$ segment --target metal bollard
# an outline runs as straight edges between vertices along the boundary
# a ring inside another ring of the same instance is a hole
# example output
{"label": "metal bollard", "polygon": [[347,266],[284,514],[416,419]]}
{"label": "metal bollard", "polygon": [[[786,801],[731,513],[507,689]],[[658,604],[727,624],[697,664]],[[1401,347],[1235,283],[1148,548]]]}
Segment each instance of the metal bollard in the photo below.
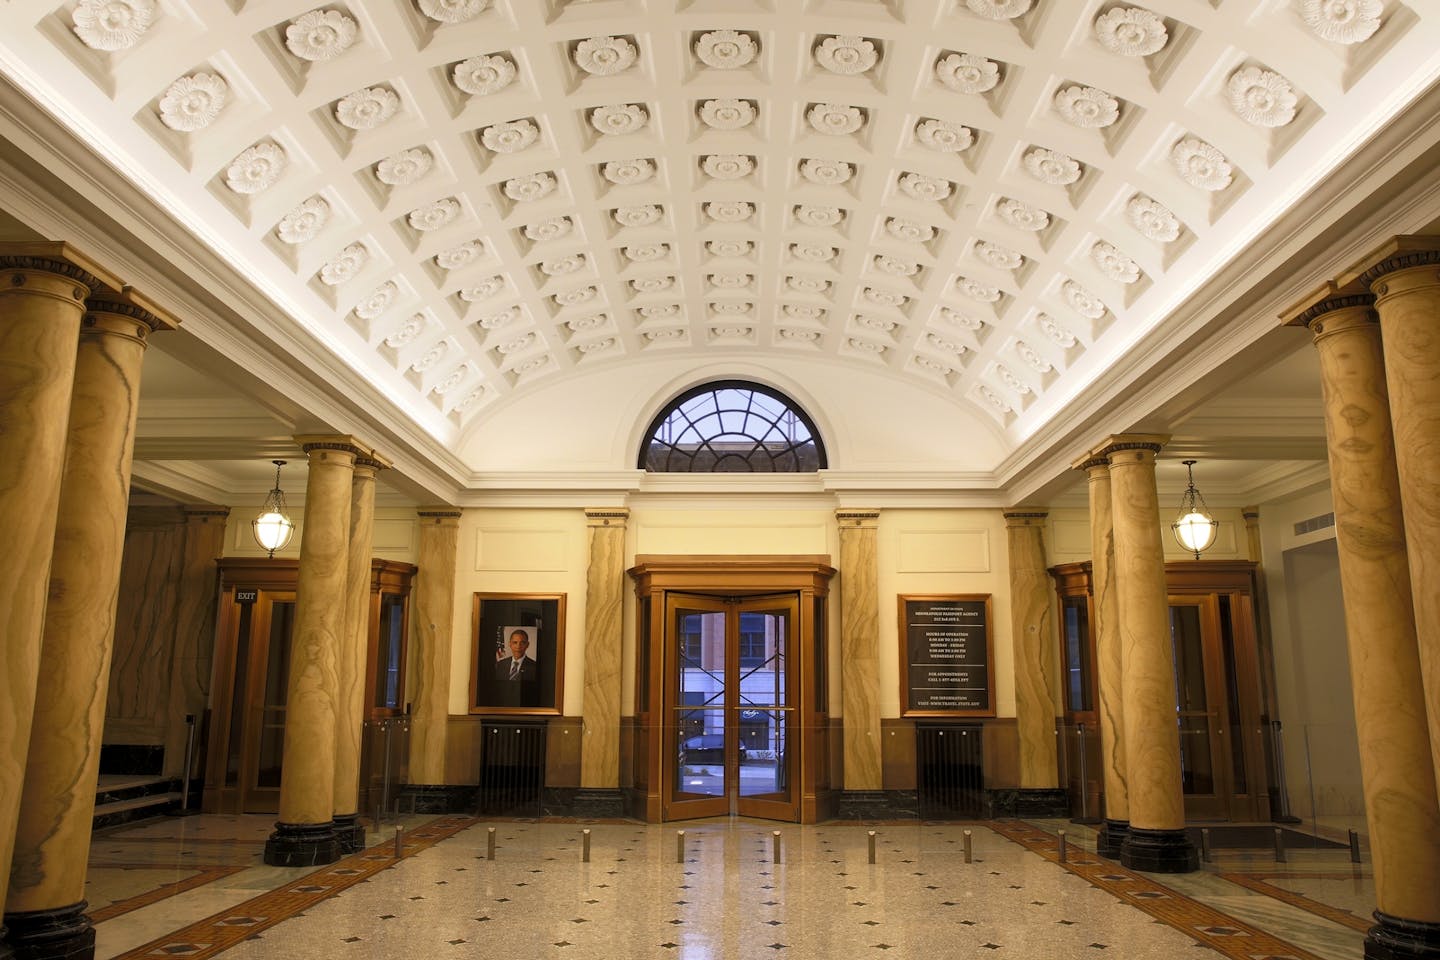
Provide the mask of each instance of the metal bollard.
{"label": "metal bollard", "polygon": [[1274,856],[1275,862],[1286,862],[1283,833],[1281,828],[1274,828]]}
{"label": "metal bollard", "polygon": [[582,831],[582,862],[586,863],[590,862],[591,856],[591,832],[589,828]]}
{"label": "metal bollard", "polygon": [[772,832],[772,862],[778,864],[781,860],[781,855],[780,851],[781,845],[781,833],[778,829]]}
{"label": "metal bollard", "polygon": [[398,825],[395,827],[394,842],[394,848],[393,855],[395,859],[401,859],[403,856],[403,845],[404,825]]}
{"label": "metal bollard", "polygon": [[1348,832],[1351,862],[1357,864],[1361,863],[1360,841],[1358,833],[1352,828]]}
{"label": "metal bollard", "polygon": [[964,861],[967,865],[973,862],[972,831],[966,828],[963,832]]}
{"label": "metal bollard", "polygon": [[676,836],[676,863],[685,863],[685,830],[678,830]]}
{"label": "metal bollard", "polygon": [[496,830],[493,826],[487,829],[487,848],[486,859],[491,861],[495,860],[496,854]]}
{"label": "metal bollard", "polygon": [[1202,828],[1200,832],[1201,836],[1200,853],[1203,862],[1211,862],[1210,828]]}
{"label": "metal bollard", "polygon": [[1058,833],[1058,858],[1060,863],[1068,863],[1068,849],[1066,831],[1060,830]]}
{"label": "metal bollard", "polygon": [[193,762],[195,753],[196,721],[195,714],[185,714],[185,722],[187,729],[187,735],[184,766],[184,778],[182,788],[182,800],[181,809],[182,813],[188,813],[190,809],[190,792],[193,770]]}
{"label": "metal bollard", "polygon": [[876,863],[876,831],[870,830],[868,833],[868,863],[872,865]]}

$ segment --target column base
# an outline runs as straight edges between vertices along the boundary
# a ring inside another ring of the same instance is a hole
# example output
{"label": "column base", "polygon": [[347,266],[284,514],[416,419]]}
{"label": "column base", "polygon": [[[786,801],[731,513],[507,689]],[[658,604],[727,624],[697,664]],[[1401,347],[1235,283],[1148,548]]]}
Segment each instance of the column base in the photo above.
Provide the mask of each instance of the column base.
{"label": "column base", "polygon": [[1116,860],[1120,858],[1123,843],[1130,831],[1130,825],[1128,821],[1123,821],[1106,819],[1097,833],[1096,840],[1096,854],[1107,859]]}
{"label": "column base", "polygon": [[276,829],[267,840],[264,851],[264,862],[268,865],[290,867],[304,867],[324,865],[332,863],[341,858],[341,849],[335,833],[333,820],[317,824],[295,824],[276,822]]}
{"label": "column base", "polygon": [[13,960],[14,955],[8,943],[8,927],[0,923],[0,960]]}
{"label": "column base", "polygon": [[366,832],[364,827],[358,820],[358,814],[353,813],[343,815],[337,814],[333,819],[333,826],[334,834],[342,855],[346,855],[363,851],[366,846]]}
{"label": "column base", "polygon": [[1368,932],[1365,939],[1363,957],[1367,960],[1437,960],[1440,956],[1440,923],[1410,920],[1389,915],[1377,910],[1372,914],[1377,922]]}
{"label": "column base", "polygon": [[1120,862],[1125,867],[1144,872],[1175,874],[1193,872],[1199,869],[1199,858],[1198,851],[1183,829],[1149,829],[1137,827],[1131,824],[1128,834],[1121,845]]}
{"label": "column base", "polygon": [[93,960],[95,952],[95,931],[85,912],[89,904],[83,900],[78,903],[53,909],[7,913],[4,918],[9,929],[6,943],[16,960]]}

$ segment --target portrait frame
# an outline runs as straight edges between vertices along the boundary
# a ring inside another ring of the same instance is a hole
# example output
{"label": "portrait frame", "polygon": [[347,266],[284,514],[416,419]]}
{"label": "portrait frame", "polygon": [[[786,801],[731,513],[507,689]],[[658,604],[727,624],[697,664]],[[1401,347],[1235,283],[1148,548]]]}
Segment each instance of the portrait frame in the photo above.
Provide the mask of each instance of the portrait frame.
{"label": "portrait frame", "polygon": [[898,596],[900,716],[926,718],[967,717],[995,717],[994,644],[991,594],[927,594]]}
{"label": "portrait frame", "polygon": [[[565,617],[566,594],[475,592],[472,597],[470,691],[469,714],[560,716],[563,711]],[[507,683],[507,668],[513,654],[508,639],[515,634],[523,634],[522,654],[528,662],[524,676]]]}

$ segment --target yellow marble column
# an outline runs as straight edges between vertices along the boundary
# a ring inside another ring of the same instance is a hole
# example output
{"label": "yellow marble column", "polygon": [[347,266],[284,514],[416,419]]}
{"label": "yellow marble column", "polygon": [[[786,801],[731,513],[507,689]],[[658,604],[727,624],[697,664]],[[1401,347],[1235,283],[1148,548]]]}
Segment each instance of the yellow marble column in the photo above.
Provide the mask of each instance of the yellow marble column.
{"label": "yellow marble column", "polygon": [[844,789],[848,791],[875,791],[883,788],[878,681],[878,591],[877,536],[879,511],[874,509],[843,509],[835,511],[839,532],[839,577],[841,600],[841,684],[843,719],[843,765]]}
{"label": "yellow marble column", "polygon": [[349,436],[302,436],[294,438],[309,458],[288,680],[279,819],[265,846],[264,863],[275,866],[310,866],[334,862],[342,855],[333,824],[338,700],[338,661],[345,631],[352,482],[355,460],[371,452]]}
{"label": "yellow marble column", "polygon": [[[21,789],[28,751],[61,476],[78,337],[86,297],[103,286],[118,288],[120,283],[88,259],[63,243],[26,244],[4,243],[0,245],[0,529],[6,530],[6,549],[0,552],[0,582],[6,586],[0,598],[0,905],[6,900]],[[0,945],[6,933],[0,926]]]}
{"label": "yellow marble column", "polygon": [[585,652],[581,786],[587,788],[619,789],[622,611],[625,580],[625,544],[628,510],[623,508],[586,509],[588,533],[588,556],[586,589]]}
{"label": "yellow marble column", "polygon": [[176,328],[177,322],[137,295],[129,292],[92,296],[87,302],[78,343],[34,710],[6,906],[11,944],[21,956],[38,947],[47,957],[93,952],[94,931],[85,915],[85,881],[114,631],[143,355],[151,332]]}
{"label": "yellow marble column", "polygon": [[1115,550],[1110,466],[1107,457],[1090,455],[1074,465],[1086,473],[1089,497],[1092,568],[1091,629],[1095,639],[1099,726],[1105,809],[1105,822],[1097,834],[1097,854],[1116,860],[1129,830],[1129,801],[1124,723],[1123,674],[1115,569]]}
{"label": "yellow marble column", "polygon": [[1198,853],[1185,834],[1176,697],[1176,677],[1171,638],[1163,550],[1155,475],[1155,458],[1165,438],[1152,436],[1111,437],[1097,453],[1109,459],[1121,660],[1130,829],[1121,847],[1121,863],[1130,868],[1154,872],[1179,873],[1198,869]]}
{"label": "yellow marble column", "polygon": [[1395,944],[1406,944],[1414,924],[1428,924],[1433,938],[1440,925],[1440,811],[1434,779],[1419,774],[1430,765],[1426,699],[1422,681],[1402,504],[1403,491],[1396,467],[1396,438],[1392,431],[1380,329],[1368,294],[1329,287],[1296,307],[1289,313],[1289,323],[1310,327],[1319,354],[1337,542],[1357,732],[1379,921],[1367,935],[1366,956],[1390,956],[1382,951]]}
{"label": "yellow marble column", "polygon": [[1368,259],[1363,277],[1374,296],[1382,337],[1386,379],[1406,537],[1411,583],[1421,586],[1412,594],[1420,661],[1427,702],[1433,705],[1428,717],[1432,764],[1440,786],[1440,236],[1396,237]]}
{"label": "yellow marble column", "polygon": [[1012,636],[1016,699],[1016,721],[1019,743],[1019,793],[1015,812],[1016,816],[1069,817],[1068,792],[1059,787],[1057,749],[1056,662],[1057,643],[1051,605],[1052,583],[1048,574],[1044,536],[1047,512],[1008,511],[1003,514],[1007,529]]}
{"label": "yellow marble column", "polygon": [[454,648],[455,590],[460,509],[441,506],[420,509],[418,572],[411,594],[411,661],[414,671],[410,742],[410,783],[437,786],[446,784],[446,729],[449,713],[450,666]]}
{"label": "yellow marble column", "polygon": [[370,450],[356,457],[352,477],[344,628],[337,663],[338,690],[335,739],[336,747],[334,778],[334,830],[343,854],[357,852],[365,847],[365,830],[358,818],[359,781],[363,727],[366,715],[367,668],[370,634],[371,587],[371,554],[373,542],[375,483],[377,473],[390,465],[387,460]]}

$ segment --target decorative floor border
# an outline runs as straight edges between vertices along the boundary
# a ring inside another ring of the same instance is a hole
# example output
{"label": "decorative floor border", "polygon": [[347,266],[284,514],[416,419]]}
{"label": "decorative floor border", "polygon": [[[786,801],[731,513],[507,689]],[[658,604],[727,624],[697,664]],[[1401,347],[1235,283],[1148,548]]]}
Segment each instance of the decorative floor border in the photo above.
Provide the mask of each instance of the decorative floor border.
{"label": "decorative floor border", "polygon": [[[190,868],[195,871],[194,875],[147,890],[130,897],[117,900],[97,909],[86,911],[92,924],[98,924],[232,875],[249,868],[242,865],[226,866],[197,866]],[[90,864],[90,869],[146,869],[151,870],[168,869],[167,865],[158,865],[154,863],[132,863],[98,862]]]}
{"label": "decorative floor border", "polygon": [[[381,844],[345,858],[207,918],[171,932],[162,937],[118,955],[114,960],[145,960],[181,957],[191,960],[205,960],[260,932],[276,925],[384,870],[396,863],[389,844]],[[403,856],[410,857],[479,822],[475,817],[444,816],[406,833]]]}
{"label": "decorative floor border", "polygon": [[1323,903],[1296,892],[1268,883],[1270,879],[1298,878],[1303,879],[1351,879],[1357,876],[1353,873],[1292,872],[1284,873],[1247,873],[1243,874],[1222,872],[1218,875],[1225,880],[1325,919],[1363,933],[1368,931],[1373,924],[1371,920],[1356,916],[1352,912]]}
{"label": "decorative floor border", "polygon": [[1059,863],[1058,837],[1020,821],[997,821],[986,824],[999,835],[1020,844],[1036,854],[1059,865],[1092,884],[1233,960],[1322,960],[1314,954],[1155,882],[1146,875],[1124,868],[1117,862],[1102,859],[1087,851],[1072,847],[1066,863]]}

